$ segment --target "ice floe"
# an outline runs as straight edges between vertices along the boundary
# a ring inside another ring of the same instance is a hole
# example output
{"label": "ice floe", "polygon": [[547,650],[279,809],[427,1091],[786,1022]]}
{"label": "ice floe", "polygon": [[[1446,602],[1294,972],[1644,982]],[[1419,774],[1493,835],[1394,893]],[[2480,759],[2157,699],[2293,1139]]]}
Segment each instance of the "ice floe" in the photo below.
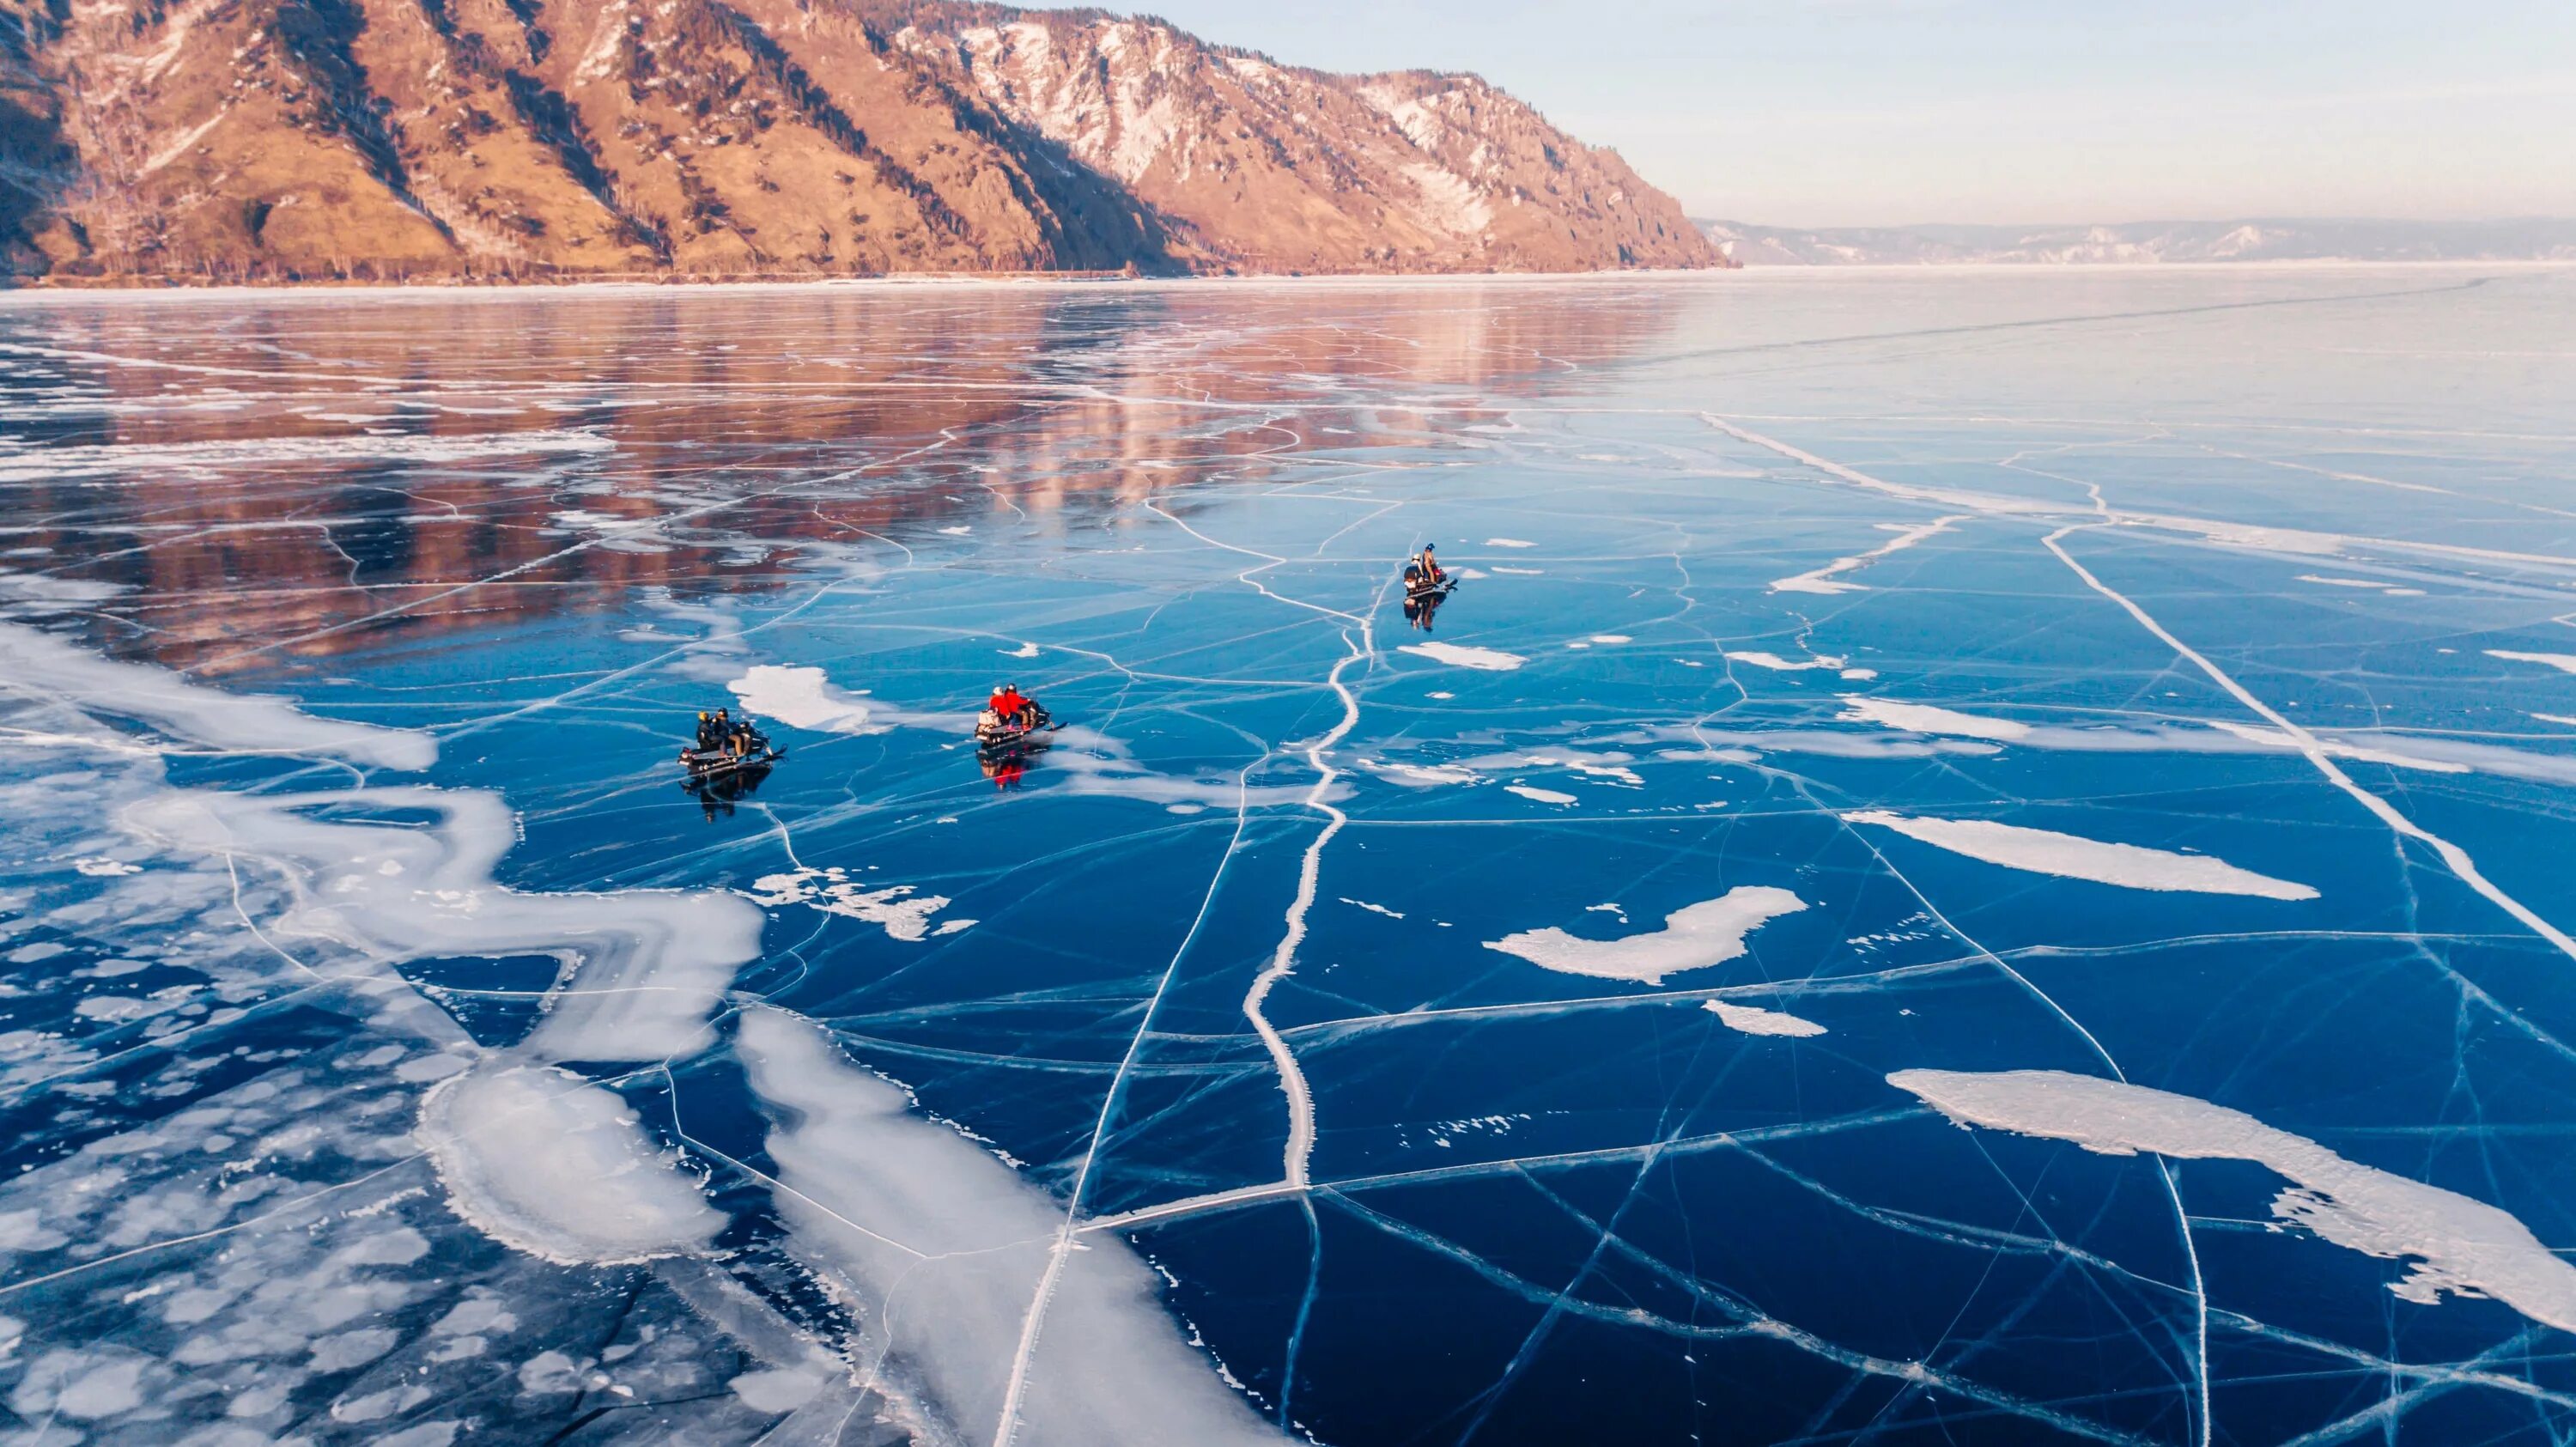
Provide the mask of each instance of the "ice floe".
{"label": "ice floe", "polygon": [[2070,1142],[2103,1155],[2151,1152],[2173,1159],[2233,1159],[2261,1164],[2292,1183],[2273,1202],[2274,1215],[2328,1241],[2382,1259],[2410,1261],[2409,1271],[2390,1288],[2402,1299],[2432,1305],[2445,1293],[2496,1298],[2529,1318],[2565,1331],[2576,1331],[2576,1266],[2559,1258],[2512,1214],[2464,1195],[2351,1161],[2312,1140],[2267,1125],[2249,1114],[2197,1098],[2096,1077],[2046,1070],[1977,1073],[1916,1069],[1892,1073],[1887,1079],[1962,1125]]}
{"label": "ice floe", "polygon": [[1426,657],[1450,665],[1488,671],[1507,671],[1520,668],[1527,660],[1524,656],[1503,651],[1478,647],[1435,642],[1429,643],[1400,645],[1399,651]]}
{"label": "ice floe", "polygon": [[1557,805],[1570,805],[1578,802],[1576,795],[1523,784],[1510,784],[1505,786],[1507,792],[1542,803]]}
{"label": "ice floe", "polygon": [[1703,1009],[1717,1015],[1724,1025],[1745,1034],[1803,1038],[1828,1034],[1826,1027],[1790,1013],[1736,1004],[1718,999],[1703,1001]]}
{"label": "ice floe", "polygon": [[2004,867],[2141,890],[2243,895],[2286,901],[2318,898],[2317,891],[2309,886],[2257,874],[2213,857],[2183,854],[1984,820],[1910,817],[1883,810],[1859,810],[1841,815],[1846,822],[1881,826],[1939,848]]}
{"label": "ice floe", "polygon": [[1773,886],[1738,886],[1717,898],[1691,905],[1668,914],[1661,929],[1605,941],[1580,938],[1554,926],[1511,934],[1485,946],[1564,973],[1658,985],[1666,975],[1713,966],[1746,953],[1745,936],[1769,920],[1809,907],[1791,891]]}

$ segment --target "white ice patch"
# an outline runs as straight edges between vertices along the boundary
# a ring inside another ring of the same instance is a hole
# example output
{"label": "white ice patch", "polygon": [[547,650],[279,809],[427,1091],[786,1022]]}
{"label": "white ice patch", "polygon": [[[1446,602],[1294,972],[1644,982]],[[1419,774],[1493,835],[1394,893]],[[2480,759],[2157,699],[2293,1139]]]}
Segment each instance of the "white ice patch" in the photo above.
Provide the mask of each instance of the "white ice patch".
{"label": "white ice patch", "polygon": [[1980,717],[1930,705],[1912,704],[1855,695],[1842,695],[1846,708],[1838,717],[1839,721],[1872,723],[1916,733],[2004,741],[2020,740],[2029,736],[2032,727],[2019,721]]}
{"label": "white ice patch", "polygon": [[821,667],[756,665],[728,685],[747,714],[757,714],[793,727],[822,732],[853,734],[868,732],[869,704],[829,683]]}
{"label": "white ice patch", "polygon": [[1032,659],[1038,657],[1040,652],[1039,646],[1033,642],[1024,642],[1016,649],[1004,651],[1004,656],[1020,659]]}
{"label": "white ice patch", "polygon": [[2309,574],[2297,576],[2297,581],[2320,585],[2371,590],[2393,597],[2425,597],[2424,590],[2409,587],[2393,586],[2378,580]]}
{"label": "white ice patch", "polygon": [[[2427,757],[2354,745],[2337,738],[2321,737],[2317,740],[2320,750],[2330,756],[2357,761],[2443,773],[2468,773],[2474,770],[2465,762]],[[2301,743],[2285,731],[2266,726],[2250,725],[2221,720],[2211,720],[2211,727],[2247,741],[2285,750],[2298,750]]]}
{"label": "white ice patch", "polygon": [[187,740],[222,750],[279,755],[323,755],[405,771],[426,769],[436,761],[436,743],[423,733],[315,718],[280,697],[231,693],[193,683],[166,669],[105,659],[56,636],[19,624],[0,623],[0,674],[25,691],[50,693],[88,712],[147,721]]}
{"label": "white ice patch", "polygon": [[1579,801],[1574,795],[1538,787],[1519,784],[1505,785],[1507,792],[1538,802],[1555,805],[1571,805]]}
{"label": "white ice patch", "polygon": [[1485,545],[1489,547],[1495,547],[1515,549],[1524,549],[1534,547],[1535,543],[1525,540],[1498,537],[1487,539]]}
{"label": "white ice patch", "polygon": [[1828,1034],[1826,1027],[1790,1013],[1734,1004],[1712,998],[1704,1002],[1703,1008],[1717,1015],[1726,1026],[1744,1034],[1803,1038]]}
{"label": "white ice patch", "polygon": [[2307,900],[2319,897],[2312,887],[2257,874],[2212,857],[2182,854],[1989,821],[1907,817],[1880,809],[1843,813],[1846,822],[1882,826],[1935,847],[2008,868],[2142,890],[2192,892],[2252,896],[2280,900]]}
{"label": "white ice patch", "polygon": [[2541,664],[2566,673],[2576,674],[2576,655],[2505,650],[2486,650],[2487,656],[2503,660]]}
{"label": "white ice patch", "polygon": [[[388,786],[295,796],[173,790],[128,807],[121,823],[188,853],[262,860],[297,881],[296,903],[268,928],[272,937],[331,939],[377,962],[446,957],[548,956],[578,962],[571,981],[557,990],[521,1050],[539,1060],[656,1060],[693,1054],[712,1040],[705,1020],[739,966],[759,956],[761,911],[733,895],[638,889],[608,893],[524,893],[497,885],[491,871],[517,840],[516,820],[498,796],[481,792]],[[313,817],[304,810],[332,807],[428,812],[439,820],[430,828],[364,824]]]}
{"label": "white ice patch", "polygon": [[1946,530],[1952,523],[1966,520],[1967,514],[1941,517],[1930,523],[1917,526],[1883,525],[1898,535],[1882,546],[1864,553],[1838,558],[1824,567],[1802,574],[1773,581],[1769,586],[1771,591],[1829,595],[1862,590],[1864,585],[1839,580],[1838,575],[1861,568],[1876,560],[1905,549]]}
{"label": "white ice patch", "polygon": [[550,430],[465,436],[353,433],[330,437],[241,438],[179,443],[97,444],[26,449],[0,443],[0,482],[25,482],[130,474],[153,477],[244,467],[365,461],[425,464],[538,454],[594,454],[615,450],[610,439],[589,431]]}
{"label": "white ice patch", "polygon": [[1447,764],[1419,765],[1390,763],[1374,759],[1362,759],[1361,765],[1391,782],[1408,787],[1436,787],[1454,785],[1469,785],[1483,782],[1483,776],[1464,766]]}
{"label": "white ice patch", "polygon": [[1617,634],[1596,634],[1590,636],[1589,641],[1596,644],[1611,645],[1625,644],[1633,641],[1629,635]]}
{"label": "white ice patch", "polygon": [[[872,889],[840,867],[808,868],[760,877],[745,895],[755,903],[772,908],[804,903],[817,910],[878,924],[894,939],[918,943],[931,935],[930,917],[951,903],[949,897],[917,894],[914,885],[896,884]],[[975,921],[949,921],[941,924],[938,934],[956,933]]]}
{"label": "white ice patch", "polygon": [[1400,645],[1399,651],[1423,656],[1445,664],[1487,671],[1507,671],[1517,669],[1527,661],[1524,656],[1498,650],[1436,642],[1432,643]]}
{"label": "white ice patch", "polygon": [[104,857],[82,857],[74,860],[74,868],[81,875],[91,877],[115,877],[141,873],[141,866]]}
{"label": "white ice patch", "polygon": [[1384,905],[1341,896],[1340,902],[1393,919],[1404,919],[1405,915]]}
{"label": "white ice patch", "polygon": [[1805,660],[1790,660],[1772,652],[1748,650],[1725,652],[1724,656],[1730,660],[1774,671],[1840,670],[1846,661],[1839,657],[1818,655]]}
{"label": "white ice patch", "polygon": [[1547,969],[1584,976],[1657,984],[1668,974],[1704,968],[1744,955],[1746,935],[1771,919],[1805,909],[1808,905],[1788,890],[1769,886],[1739,886],[1718,897],[1668,914],[1663,929],[1609,941],[1583,939],[1555,927],[1517,933],[1486,943],[1487,948],[1517,956]]}
{"label": "white ice patch", "polygon": [[635,1261],[699,1250],[725,1223],[725,1217],[708,1205],[699,1187],[647,1139],[634,1112],[616,1093],[559,1070],[513,1066],[472,1071],[433,1088],[425,1099],[418,1134],[460,1215],[494,1238],[523,1251],[566,1264]]}
{"label": "white ice patch", "polygon": [[2411,1260],[2409,1272],[2391,1288],[2400,1298],[2430,1306],[2446,1292],[2494,1298],[2545,1325],[2576,1332],[2576,1266],[2560,1259],[2511,1214],[2472,1198],[2345,1159],[2314,1141],[2266,1125],[2250,1115],[2209,1101],[2106,1079],[2045,1070],[1975,1073],[1917,1069],[1891,1073],[1889,1083],[1922,1099],[1959,1124],[2069,1142],[2101,1154],[2131,1155],[2144,1151],[2176,1159],[2234,1159],[2264,1165],[2292,1183],[2273,1202],[2274,1215],[2331,1242],[2382,1259]]}
{"label": "white ice patch", "polygon": [[1216,1447],[1281,1441],[1187,1344],[1155,1297],[1155,1278],[1116,1234],[1087,1235],[1065,1253],[1041,1317],[1032,1314],[1066,1210],[964,1135],[915,1114],[903,1089],[850,1064],[816,1028],[780,1010],[754,1006],[742,1016],[737,1045],[752,1092],[779,1113],[766,1145],[784,1188],[774,1198],[793,1252],[839,1291],[863,1303],[880,1351],[906,1363],[962,1439],[994,1438],[1013,1362],[1027,1332],[1031,1341],[1017,1442],[1131,1444],[1135,1447]]}

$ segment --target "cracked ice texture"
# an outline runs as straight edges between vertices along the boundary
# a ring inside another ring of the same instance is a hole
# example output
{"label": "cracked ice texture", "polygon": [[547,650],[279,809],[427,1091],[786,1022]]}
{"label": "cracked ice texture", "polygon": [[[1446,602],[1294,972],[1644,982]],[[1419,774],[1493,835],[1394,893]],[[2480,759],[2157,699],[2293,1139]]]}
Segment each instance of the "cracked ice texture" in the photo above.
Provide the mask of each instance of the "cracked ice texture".
{"label": "cracked ice texture", "polygon": [[[1732,1440],[2563,1443],[2576,1429],[2564,1331],[2501,1298],[2548,1276],[2480,1202],[2561,1255],[2573,1243],[2565,954],[2533,925],[2576,918],[2560,859],[2576,679],[2511,654],[2572,656],[2563,454],[2571,283],[2557,274],[2274,272],[2138,277],[1904,276],[1397,286],[5,299],[11,434],[83,468],[9,481],[0,612],[90,656],[103,686],[0,669],[0,1076],[17,1159],[0,1159],[0,1395],[97,1440],[275,1439],[544,1441],[648,1420],[686,1442],[984,1440],[1021,1365],[1024,1442],[1128,1420],[1049,1385],[1066,1361],[1152,1359],[1124,1382],[1331,1443]],[[2447,1197],[2398,1196],[2240,1124],[2154,1135],[2279,1159],[2128,1157],[1952,1126],[1888,1076],[1931,1068],[2129,1077]],[[2110,840],[2312,886],[2303,903],[2014,877],[1841,817],[1869,810]],[[521,1243],[420,1151],[422,1096],[563,1081],[577,1153],[489,1131],[529,1213]],[[947,1322],[868,1265],[850,1230],[947,1210],[998,1197],[1020,1285]],[[1751,880],[1804,900],[1717,963],[1647,981],[1543,969],[1484,943],[1553,924],[1578,953],[1669,933],[1666,915]],[[683,794],[669,760],[689,715],[785,673],[824,727],[767,719],[796,755],[738,799]],[[1408,551],[1539,538],[1547,569],[1505,569],[1409,632],[1388,591]],[[1070,723],[1022,778],[984,775],[963,732],[998,663]],[[735,1040],[758,1010],[813,1034],[815,1116],[750,1091]],[[865,1178],[897,1128],[947,1132],[939,1175]],[[232,745],[197,740],[226,697],[285,704]],[[841,1131],[846,1069],[904,1113]],[[1507,650],[1521,667],[1475,674],[1397,648]],[[1725,654],[1865,665],[1879,700],[1820,670]],[[1242,1007],[1295,920],[1261,1025]],[[173,723],[113,704],[195,689]],[[428,764],[412,790],[386,789],[387,747]]]}

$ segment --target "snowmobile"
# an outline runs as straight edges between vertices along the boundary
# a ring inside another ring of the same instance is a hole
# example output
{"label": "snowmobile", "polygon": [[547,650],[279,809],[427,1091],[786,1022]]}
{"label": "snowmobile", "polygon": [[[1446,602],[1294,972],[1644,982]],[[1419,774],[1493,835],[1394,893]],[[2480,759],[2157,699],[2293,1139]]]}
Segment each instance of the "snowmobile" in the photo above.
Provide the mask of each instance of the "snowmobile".
{"label": "snowmobile", "polygon": [[1444,600],[1457,585],[1455,575],[1444,573],[1435,575],[1425,573],[1417,562],[1408,562],[1404,574],[1405,600],[1409,605]]}
{"label": "snowmobile", "polygon": [[980,750],[998,752],[1016,749],[1033,749],[1046,746],[1043,735],[1060,727],[1042,706],[1033,702],[1013,718],[1007,720],[990,707],[980,711],[975,728],[975,739]]}
{"label": "snowmobile", "polygon": [[776,747],[756,729],[745,725],[741,731],[744,736],[744,748],[738,753],[723,747],[707,748],[685,747],[677,755],[693,783],[765,769],[776,760],[784,757],[786,750]]}

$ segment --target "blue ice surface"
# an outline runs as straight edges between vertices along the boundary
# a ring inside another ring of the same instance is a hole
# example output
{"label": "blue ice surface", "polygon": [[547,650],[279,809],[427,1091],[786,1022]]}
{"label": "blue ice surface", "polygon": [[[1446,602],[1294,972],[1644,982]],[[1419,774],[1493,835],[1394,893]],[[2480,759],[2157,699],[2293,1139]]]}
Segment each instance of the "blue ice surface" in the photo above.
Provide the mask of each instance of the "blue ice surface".
{"label": "blue ice surface", "polygon": [[[2425,1251],[2332,1240],[2253,1159],[2099,1153],[2039,1128],[1962,1127],[1886,1078],[1901,1070],[2073,1072],[2219,1104],[2362,1165],[2505,1211],[2541,1245],[2515,1267],[2544,1294],[2576,1248],[2576,958],[2520,915],[2576,929],[2567,848],[2576,692],[2576,656],[2576,276],[2563,269],[2221,269],[1473,282],[0,300],[0,622],[113,660],[439,741],[426,773],[184,744],[184,730],[33,678],[0,679],[10,810],[0,829],[0,1072],[10,1179],[0,1187],[0,1383],[21,1440],[503,1441],[1112,1441],[1097,1422],[972,1415],[909,1352],[1080,1360],[1066,1332],[905,1346],[894,1297],[822,1266],[771,1145],[796,1117],[753,1087],[732,1043],[745,1009],[791,1011],[999,1163],[993,1180],[1161,1271],[1141,1315],[1280,1433],[1329,1442],[2564,1442],[2576,1433],[2576,1339],[2493,1280],[2408,1285]],[[727,1221],[701,1248],[644,1262],[545,1260],[486,1238],[411,1132],[438,1079],[520,1057],[585,961],[586,936],[484,956],[316,932],[291,864],[171,845],[121,811],[178,790],[309,796],[309,818],[430,830],[436,812],[361,788],[419,781],[513,811],[498,887],[616,904],[626,891],[731,892],[765,901],[759,952],[718,985],[698,1048],[564,1063],[627,1100],[659,1159]],[[2140,889],[1991,862],[1845,815],[1982,821],[2226,861],[2314,899]],[[873,714],[858,733],[766,722],[788,757],[742,787],[687,791],[672,755],[689,718],[762,668],[803,670]],[[1552,971],[1488,944],[1537,929],[1612,941],[1746,885],[1797,895],[1733,957],[1642,982]],[[1075,726],[1023,768],[982,764],[956,722],[1007,677]],[[1465,581],[1425,620],[1401,609],[1397,565],[1427,541]],[[1745,1034],[1712,1001],[1794,1014],[1823,1034]],[[1290,1088],[1246,1011],[1255,999],[1297,1069]],[[1410,650],[1429,644],[1515,655],[1495,670]],[[883,909],[938,896],[904,938]]]}

